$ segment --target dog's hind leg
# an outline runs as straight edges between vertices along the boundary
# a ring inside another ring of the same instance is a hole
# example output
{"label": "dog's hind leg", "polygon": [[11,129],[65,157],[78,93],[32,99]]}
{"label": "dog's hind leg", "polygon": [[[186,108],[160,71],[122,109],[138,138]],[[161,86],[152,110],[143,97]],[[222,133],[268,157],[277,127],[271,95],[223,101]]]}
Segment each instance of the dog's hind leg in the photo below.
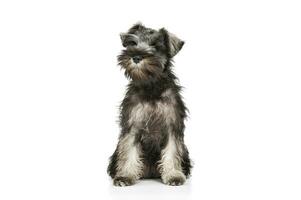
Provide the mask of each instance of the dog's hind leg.
{"label": "dog's hind leg", "polygon": [[122,137],[118,143],[116,157],[117,155],[116,166],[116,174],[113,181],[114,185],[119,186],[125,186],[134,184],[136,180],[138,180],[143,174],[143,163],[141,159],[141,149],[140,144],[136,144],[135,141],[135,134],[133,133],[129,133]]}

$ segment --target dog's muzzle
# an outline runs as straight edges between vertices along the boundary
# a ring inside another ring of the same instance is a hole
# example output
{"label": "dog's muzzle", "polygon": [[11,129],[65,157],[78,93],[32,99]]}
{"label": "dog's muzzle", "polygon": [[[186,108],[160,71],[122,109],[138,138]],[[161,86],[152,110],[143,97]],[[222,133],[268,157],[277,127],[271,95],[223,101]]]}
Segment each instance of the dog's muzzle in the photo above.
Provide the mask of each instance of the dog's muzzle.
{"label": "dog's muzzle", "polygon": [[137,64],[143,59],[142,56],[136,55],[138,56],[133,56],[132,58],[133,62]]}

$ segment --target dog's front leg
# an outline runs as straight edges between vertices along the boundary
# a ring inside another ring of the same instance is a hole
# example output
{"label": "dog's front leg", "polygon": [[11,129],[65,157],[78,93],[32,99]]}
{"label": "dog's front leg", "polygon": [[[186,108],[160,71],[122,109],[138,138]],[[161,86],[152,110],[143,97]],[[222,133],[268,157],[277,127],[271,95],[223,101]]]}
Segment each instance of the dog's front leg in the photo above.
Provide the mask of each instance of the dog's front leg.
{"label": "dog's front leg", "polygon": [[126,186],[134,184],[136,180],[137,180],[141,177],[143,169],[143,163],[141,160],[141,149],[140,144],[135,144],[135,135],[134,131],[133,131],[120,138],[119,142],[117,147],[118,151],[117,170],[116,175],[113,181],[114,185],[119,186]]}
{"label": "dog's front leg", "polygon": [[164,184],[171,185],[181,185],[185,183],[186,178],[183,172],[182,173],[181,161],[182,151],[182,147],[175,137],[171,134],[169,134],[168,142],[167,143],[166,147],[162,150],[161,154],[161,158],[159,166],[162,180]]}

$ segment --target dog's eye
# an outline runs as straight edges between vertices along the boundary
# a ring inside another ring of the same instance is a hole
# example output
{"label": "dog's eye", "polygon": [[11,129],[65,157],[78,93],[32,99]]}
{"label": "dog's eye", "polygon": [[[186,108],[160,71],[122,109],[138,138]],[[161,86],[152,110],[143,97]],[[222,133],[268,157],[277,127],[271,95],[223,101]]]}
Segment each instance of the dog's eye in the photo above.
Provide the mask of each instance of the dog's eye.
{"label": "dog's eye", "polygon": [[138,45],[137,44],[136,42],[132,41],[129,43],[129,45],[134,46]]}
{"label": "dog's eye", "polygon": [[138,44],[134,41],[128,41],[126,44],[126,46],[136,46]]}

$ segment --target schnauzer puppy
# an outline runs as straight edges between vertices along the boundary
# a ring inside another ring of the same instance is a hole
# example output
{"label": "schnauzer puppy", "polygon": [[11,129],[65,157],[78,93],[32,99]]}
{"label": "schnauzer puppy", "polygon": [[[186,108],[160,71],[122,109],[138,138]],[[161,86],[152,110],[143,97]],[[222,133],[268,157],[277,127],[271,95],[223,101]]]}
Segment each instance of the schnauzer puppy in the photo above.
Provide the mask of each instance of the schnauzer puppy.
{"label": "schnauzer puppy", "polygon": [[108,168],[108,173],[113,179],[114,186],[126,186],[134,184],[139,178],[161,178],[163,182],[168,185],[182,185],[190,174],[191,164],[188,151],[184,143],[184,120],[186,117],[186,108],[180,94],[181,86],[178,85],[176,77],[172,71],[172,59],[181,49],[184,44],[184,42],[163,28],[159,30],[148,28],[139,23],[129,29],[127,33],[121,33],[121,38],[122,44],[125,48],[118,57],[119,64],[125,71],[125,75],[130,79],[125,96],[120,107],[120,121],[121,131],[118,144],[116,150],[110,158],[110,162]]}

